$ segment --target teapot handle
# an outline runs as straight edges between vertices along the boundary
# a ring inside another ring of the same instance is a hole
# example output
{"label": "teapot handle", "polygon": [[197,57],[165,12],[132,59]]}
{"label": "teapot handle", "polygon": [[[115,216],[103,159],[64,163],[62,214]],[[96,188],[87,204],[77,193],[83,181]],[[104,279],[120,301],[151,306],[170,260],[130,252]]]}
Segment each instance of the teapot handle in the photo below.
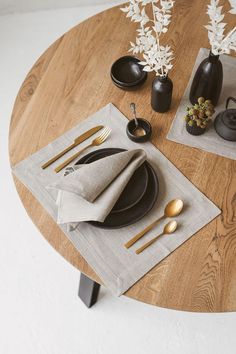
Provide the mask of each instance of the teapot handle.
{"label": "teapot handle", "polygon": [[236,103],[236,99],[232,97],[228,97],[226,103],[226,109],[228,109],[229,102],[232,100],[232,101]]}

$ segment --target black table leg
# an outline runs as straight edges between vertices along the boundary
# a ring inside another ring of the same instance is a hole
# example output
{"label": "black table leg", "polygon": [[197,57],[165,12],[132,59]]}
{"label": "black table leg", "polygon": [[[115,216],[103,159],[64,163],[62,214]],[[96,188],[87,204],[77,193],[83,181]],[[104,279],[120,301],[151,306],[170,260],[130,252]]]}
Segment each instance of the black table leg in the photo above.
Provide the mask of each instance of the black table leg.
{"label": "black table leg", "polygon": [[100,287],[100,284],[99,284],[92,280],[82,273],[81,273],[79,286],[79,290],[78,295],[80,298],[89,309],[91,307],[96,303]]}

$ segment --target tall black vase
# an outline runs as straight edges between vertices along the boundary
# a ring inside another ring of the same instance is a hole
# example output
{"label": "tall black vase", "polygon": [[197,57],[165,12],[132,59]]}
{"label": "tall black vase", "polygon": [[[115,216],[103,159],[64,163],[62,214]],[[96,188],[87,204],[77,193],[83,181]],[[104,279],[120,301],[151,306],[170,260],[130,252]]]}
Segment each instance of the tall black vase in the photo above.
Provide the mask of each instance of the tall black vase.
{"label": "tall black vase", "polygon": [[170,78],[166,77],[162,77],[158,76],[158,77],[154,79],[152,86],[151,103],[152,108],[157,112],[163,113],[169,110],[171,103],[172,98],[173,84]]}
{"label": "tall black vase", "polygon": [[219,59],[219,55],[213,55],[210,51],[209,57],[203,60],[199,66],[196,72],[191,86],[189,99],[192,104],[196,104],[199,97],[203,97],[212,101],[213,105],[216,106],[218,102],[220,95],[222,87],[223,77],[223,70],[221,61]]}

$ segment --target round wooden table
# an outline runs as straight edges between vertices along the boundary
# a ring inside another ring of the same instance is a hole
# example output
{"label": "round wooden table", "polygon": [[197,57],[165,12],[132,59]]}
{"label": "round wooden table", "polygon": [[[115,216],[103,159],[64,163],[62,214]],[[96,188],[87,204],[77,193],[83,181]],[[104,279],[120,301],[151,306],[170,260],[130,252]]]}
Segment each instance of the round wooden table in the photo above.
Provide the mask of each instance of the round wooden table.
{"label": "round wooden table", "polygon": [[[166,136],[191,73],[193,65],[200,47],[209,47],[207,33],[203,26],[207,21],[205,0],[192,1],[186,0],[178,0],[175,5],[172,22],[166,37],[175,51],[174,67],[170,74],[174,84],[174,91],[172,108],[168,113],[160,114],[153,112],[150,105],[150,90],[153,77],[151,73],[143,88],[135,92],[125,92],[115,87],[110,80],[109,72],[112,63],[119,57],[126,54],[130,41],[134,39],[136,26],[116,7],[101,13],[76,26],[51,45],[35,64],[27,76],[17,96],[12,116],[9,139],[10,160],[12,166],[44,146],[84,119],[110,102],[114,103],[125,115],[130,116],[128,102],[137,102],[139,114],[149,120],[153,127],[152,142],[184,175],[222,210],[222,214],[201,230],[148,273],[129,290],[125,295],[137,300],[154,305],[173,309],[202,312],[236,311],[236,162],[228,159],[168,141]],[[19,181],[15,179],[16,188],[27,212],[42,234],[61,255],[88,277],[100,284],[98,277],[51,218],[32,195]],[[233,25],[233,18],[229,16],[228,24]]]}

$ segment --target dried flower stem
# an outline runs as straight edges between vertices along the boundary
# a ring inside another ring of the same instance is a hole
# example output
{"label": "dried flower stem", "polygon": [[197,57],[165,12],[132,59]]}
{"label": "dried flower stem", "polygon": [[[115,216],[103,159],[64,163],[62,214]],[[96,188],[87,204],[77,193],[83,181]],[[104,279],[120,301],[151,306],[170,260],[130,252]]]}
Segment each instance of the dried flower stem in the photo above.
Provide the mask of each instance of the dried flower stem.
{"label": "dried flower stem", "polygon": [[[152,6],[153,18],[153,22],[156,29],[156,21],[154,8],[153,1],[152,2]],[[155,29],[157,44],[158,49],[160,52],[160,42],[158,33]],[[165,77],[163,76],[165,76],[163,66],[162,64],[161,69],[161,76]],[[156,76],[158,76],[158,72],[156,72]]]}
{"label": "dried flower stem", "polygon": [[236,27],[234,27],[226,36],[223,40],[222,43],[228,40],[232,34],[236,31]]}
{"label": "dried flower stem", "polygon": [[234,35],[236,28],[235,26],[226,36],[224,34],[227,23],[223,22],[225,15],[226,14],[222,13],[223,6],[219,6],[220,0],[210,0],[210,3],[207,8],[207,13],[210,19],[209,24],[205,26],[208,31],[208,36],[211,47],[211,52],[215,55],[226,54],[230,54],[231,50],[236,51],[236,36]]}
{"label": "dried flower stem", "polygon": [[[171,17],[171,10],[174,4],[173,0],[150,1],[148,0],[130,0],[129,4],[120,10],[126,13],[126,17],[131,18],[131,21],[140,23],[140,28],[137,30],[138,34],[135,43],[130,42],[131,46],[130,51],[135,54],[139,53],[143,53],[143,60],[139,63],[144,66],[143,70],[148,72],[155,71],[156,75],[159,75],[163,77],[167,76],[169,71],[172,67],[173,53],[170,46],[166,45],[166,46],[160,44],[160,35],[167,32]],[[153,18],[149,18],[145,10],[147,5],[152,7]]]}

